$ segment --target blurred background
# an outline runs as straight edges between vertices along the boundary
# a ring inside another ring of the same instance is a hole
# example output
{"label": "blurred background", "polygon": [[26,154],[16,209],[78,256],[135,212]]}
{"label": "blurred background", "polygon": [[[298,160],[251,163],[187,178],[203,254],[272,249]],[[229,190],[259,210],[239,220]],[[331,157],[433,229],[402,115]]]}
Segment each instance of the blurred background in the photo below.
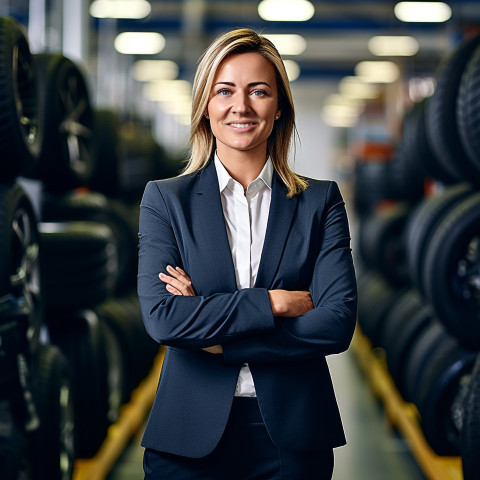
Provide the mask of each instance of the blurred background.
{"label": "blurred background", "polygon": [[346,202],[359,288],[358,327],[349,352],[328,358],[349,444],[336,452],[335,480],[455,480],[480,478],[480,360],[480,2],[476,0],[418,1],[378,0],[149,0],[0,0],[0,479],[142,479],[141,432],[154,395],[163,353],[144,331],[136,297],[138,207],[146,181],[178,175],[188,154],[192,80],[199,56],[217,35],[237,27],[249,27],[270,38],[283,56],[295,101],[299,139],[290,160],[295,171],[310,177],[337,180]]}

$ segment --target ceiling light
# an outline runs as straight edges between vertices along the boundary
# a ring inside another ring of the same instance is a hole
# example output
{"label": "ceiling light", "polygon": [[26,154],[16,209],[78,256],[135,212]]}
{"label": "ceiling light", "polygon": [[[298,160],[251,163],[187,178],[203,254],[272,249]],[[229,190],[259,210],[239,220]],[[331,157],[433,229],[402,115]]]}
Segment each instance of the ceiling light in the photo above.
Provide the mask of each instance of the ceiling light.
{"label": "ceiling light", "polygon": [[444,22],[450,19],[452,12],[450,6],[443,2],[427,2],[403,1],[397,4],[394,9],[395,15],[400,21],[407,22]]}
{"label": "ceiling light", "polygon": [[296,80],[300,75],[300,68],[297,62],[296,62],[292,60],[286,60],[285,59],[284,64],[287,74],[289,81],[292,82]]}
{"label": "ceiling light", "polygon": [[124,32],[117,36],[114,42],[115,49],[120,53],[127,54],[156,54],[163,50],[165,43],[165,39],[161,34],[153,32]]}
{"label": "ceiling light", "polygon": [[281,55],[298,55],[304,52],[306,48],[307,43],[304,37],[300,35],[296,34],[274,34],[270,35],[263,35],[273,43]]}
{"label": "ceiling light", "polygon": [[139,60],[134,63],[132,67],[132,75],[135,80],[143,82],[150,82],[160,80],[173,80],[178,76],[179,68],[177,64],[170,60]]}
{"label": "ceiling light", "polygon": [[313,17],[315,10],[313,4],[306,0],[262,0],[258,6],[258,12],[261,18],[268,21],[306,21]]}
{"label": "ceiling light", "polygon": [[370,39],[368,43],[368,48],[373,55],[380,56],[412,56],[416,54],[419,48],[418,41],[414,38],[410,36],[375,36]]}
{"label": "ceiling light", "polygon": [[355,76],[347,76],[342,79],[339,84],[339,93],[344,97],[351,99],[375,99],[378,95],[378,87],[371,83],[365,83],[359,78]]}
{"label": "ceiling light", "polygon": [[184,99],[187,97],[191,97],[191,84],[185,80],[165,80],[163,81],[148,83],[143,87],[143,96],[150,101],[165,102],[180,99]]}
{"label": "ceiling light", "polygon": [[94,0],[90,6],[89,11],[91,16],[98,18],[121,18],[140,19],[149,15],[151,11],[151,6],[149,2],[145,0]]}
{"label": "ceiling light", "polygon": [[355,66],[355,74],[363,81],[369,83],[392,83],[397,80],[400,74],[399,69],[395,63],[388,61],[362,61]]}

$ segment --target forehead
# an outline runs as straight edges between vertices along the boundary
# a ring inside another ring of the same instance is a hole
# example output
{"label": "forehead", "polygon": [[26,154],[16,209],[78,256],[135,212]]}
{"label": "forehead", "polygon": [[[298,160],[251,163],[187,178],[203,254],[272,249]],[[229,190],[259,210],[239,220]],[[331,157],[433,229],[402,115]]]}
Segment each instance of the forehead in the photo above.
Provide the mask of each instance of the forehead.
{"label": "forehead", "polygon": [[273,87],[276,85],[276,77],[275,68],[271,62],[261,54],[253,52],[245,53],[233,54],[227,57],[221,62],[214,78],[214,83],[218,81],[226,81],[236,83],[247,82],[245,83],[256,82],[260,82],[264,81],[268,83]]}

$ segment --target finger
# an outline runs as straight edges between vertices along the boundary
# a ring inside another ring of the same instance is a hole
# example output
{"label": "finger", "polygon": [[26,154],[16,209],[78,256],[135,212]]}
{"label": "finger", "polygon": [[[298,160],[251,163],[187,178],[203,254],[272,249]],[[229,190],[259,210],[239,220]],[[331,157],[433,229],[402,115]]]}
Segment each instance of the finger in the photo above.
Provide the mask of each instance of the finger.
{"label": "finger", "polygon": [[167,267],[167,272],[172,276],[183,283],[190,285],[191,281],[189,277],[181,268],[177,267],[175,269],[169,265]]}
{"label": "finger", "polygon": [[185,295],[189,295],[189,287],[179,280],[177,280],[177,279],[160,272],[159,276],[160,280],[169,285],[175,288]]}
{"label": "finger", "polygon": [[177,289],[171,285],[167,284],[166,287],[167,291],[174,295],[182,295],[182,293]]}

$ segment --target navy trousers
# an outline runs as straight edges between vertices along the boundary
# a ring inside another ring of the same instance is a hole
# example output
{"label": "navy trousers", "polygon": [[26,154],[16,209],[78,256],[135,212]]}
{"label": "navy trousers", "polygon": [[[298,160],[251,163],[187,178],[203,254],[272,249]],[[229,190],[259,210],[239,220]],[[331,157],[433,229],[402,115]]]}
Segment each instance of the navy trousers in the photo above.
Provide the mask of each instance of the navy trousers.
{"label": "navy trousers", "polygon": [[144,455],[144,464],[145,480],[331,480],[334,461],[332,450],[309,452],[294,452],[279,450],[270,439],[259,410],[256,398],[242,398],[234,398],[231,414],[224,433],[215,450],[203,458],[190,458],[146,449]]}

